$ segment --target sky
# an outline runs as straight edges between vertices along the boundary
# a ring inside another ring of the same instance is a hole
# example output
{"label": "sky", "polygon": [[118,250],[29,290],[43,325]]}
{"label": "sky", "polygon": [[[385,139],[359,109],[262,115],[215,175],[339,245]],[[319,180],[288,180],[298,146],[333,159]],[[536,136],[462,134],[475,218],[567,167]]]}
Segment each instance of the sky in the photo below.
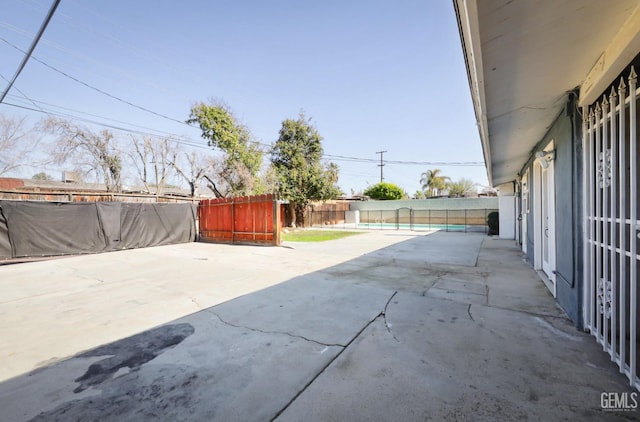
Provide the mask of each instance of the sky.
{"label": "sky", "polygon": [[[127,143],[129,130],[182,139],[181,149],[209,153],[199,130],[185,124],[192,103],[212,100],[224,102],[260,143],[273,144],[283,121],[304,111],[323,138],[325,159],[340,165],[339,185],[345,193],[358,192],[380,181],[379,151],[384,151],[383,180],[399,185],[410,195],[420,188],[420,174],[429,169],[439,168],[454,181],[464,177],[482,185],[488,185],[452,1],[446,0],[327,0],[320,2],[284,0],[134,0],[62,0],[36,49],[0,108],[0,113],[10,116],[26,116],[33,124],[51,112],[99,129],[105,123]],[[0,18],[0,86],[4,89],[26,51],[53,1],[42,0],[2,0]],[[28,177],[42,170],[57,175],[61,169],[51,165],[45,168],[22,168],[15,176]],[[481,163],[473,166],[430,164],[435,163]]]}

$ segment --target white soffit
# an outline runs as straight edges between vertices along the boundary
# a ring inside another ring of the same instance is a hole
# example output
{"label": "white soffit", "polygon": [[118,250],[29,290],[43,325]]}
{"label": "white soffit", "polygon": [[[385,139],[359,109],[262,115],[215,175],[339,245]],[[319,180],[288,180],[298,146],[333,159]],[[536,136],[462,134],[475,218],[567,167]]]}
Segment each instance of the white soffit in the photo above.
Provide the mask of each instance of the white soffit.
{"label": "white soffit", "polygon": [[[566,93],[581,85],[591,70],[638,7],[639,0],[509,0],[454,0],[465,50],[465,57],[490,180],[494,186],[513,180],[529,157],[533,148],[543,138],[555,119],[565,109]],[[481,120],[486,115],[486,123]]]}

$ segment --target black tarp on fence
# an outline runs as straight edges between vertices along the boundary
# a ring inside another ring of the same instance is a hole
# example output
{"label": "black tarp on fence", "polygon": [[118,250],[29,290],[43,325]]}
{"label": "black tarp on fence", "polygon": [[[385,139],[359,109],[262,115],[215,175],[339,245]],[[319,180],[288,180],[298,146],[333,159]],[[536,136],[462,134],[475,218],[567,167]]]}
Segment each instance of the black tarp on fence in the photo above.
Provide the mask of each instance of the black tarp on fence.
{"label": "black tarp on fence", "polygon": [[107,202],[77,203],[10,201],[0,201],[0,259],[92,253],[96,253],[123,249],[138,248],[194,241],[196,236],[196,207],[192,204],[136,203]]}

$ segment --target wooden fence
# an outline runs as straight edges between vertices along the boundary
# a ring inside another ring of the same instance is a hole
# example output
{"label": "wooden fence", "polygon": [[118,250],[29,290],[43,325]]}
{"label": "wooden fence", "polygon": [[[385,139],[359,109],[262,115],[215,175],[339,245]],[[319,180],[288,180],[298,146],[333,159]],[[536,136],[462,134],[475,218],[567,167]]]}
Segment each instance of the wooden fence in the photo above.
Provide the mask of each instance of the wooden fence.
{"label": "wooden fence", "polygon": [[262,195],[260,196],[253,196],[230,198],[220,198],[200,201],[198,208],[199,224],[199,241],[215,242],[280,245],[280,208],[277,199],[274,195]]}

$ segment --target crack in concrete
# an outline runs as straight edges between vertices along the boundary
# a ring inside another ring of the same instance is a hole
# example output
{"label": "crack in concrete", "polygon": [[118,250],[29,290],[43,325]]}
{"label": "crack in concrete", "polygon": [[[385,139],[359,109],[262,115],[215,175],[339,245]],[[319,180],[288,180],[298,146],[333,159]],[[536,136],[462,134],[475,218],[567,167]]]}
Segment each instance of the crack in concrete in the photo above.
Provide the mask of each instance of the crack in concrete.
{"label": "crack in concrete", "polygon": [[88,280],[101,282],[99,283],[105,283],[106,281],[100,278],[93,276],[78,276],[78,278]]}
{"label": "crack in concrete", "polygon": [[204,311],[213,315],[219,319],[224,324],[235,328],[239,328],[246,329],[251,331],[258,332],[266,334],[274,334],[285,335],[293,338],[297,338],[320,345],[328,347],[332,347],[332,346],[345,348],[346,345],[335,343],[334,344],[326,343],[305,337],[305,336],[293,334],[288,332],[278,331],[273,331],[263,330],[256,328],[232,323],[223,319],[220,315],[210,310],[206,309]]}
{"label": "crack in concrete", "polygon": [[471,311],[471,308],[472,304],[468,304],[468,307],[467,312],[470,319],[475,322],[475,320],[472,315],[470,309]]}
{"label": "crack in concrete", "polygon": [[388,300],[385,305],[384,309],[381,314],[383,316],[384,320],[385,327],[386,327],[388,332],[392,335],[393,339],[397,341],[398,342],[400,342],[391,329],[391,325],[388,323],[387,318],[386,316],[388,307],[391,301],[395,296],[398,292],[399,291],[395,291],[391,297]]}
{"label": "crack in concrete", "polygon": [[443,279],[445,275],[448,275],[446,273],[438,272],[436,270],[436,277],[433,281],[431,285],[424,290],[421,295],[424,297],[426,297],[429,291],[429,290],[433,289],[436,284]]}
{"label": "crack in concrete", "polygon": [[[58,265],[58,268],[63,269],[70,269],[71,273],[70,277],[75,277],[79,279],[92,281],[96,281],[100,283],[106,283],[106,281],[98,277],[85,275],[81,275],[79,270],[73,267],[65,267]],[[0,301],[0,305],[8,304],[12,304],[18,302],[38,297],[49,296],[53,294],[52,292],[46,292],[44,293],[32,294],[14,299],[5,301]],[[55,292],[57,295],[58,291]]]}
{"label": "crack in concrete", "polygon": [[76,277],[80,279],[92,281],[97,281],[101,283],[105,283],[105,280],[102,279],[97,276],[87,275],[83,274],[80,269],[77,268],[72,266],[64,266],[60,264],[55,266],[61,269],[62,270],[66,270],[66,269],[70,270],[71,274],[69,275],[72,277]]}
{"label": "crack in concrete", "polygon": [[522,309],[516,309],[507,307],[488,304],[486,307],[495,309],[500,310],[507,311],[524,314],[535,317],[560,319],[561,320],[570,321],[567,315],[556,315],[540,313]]}
{"label": "crack in concrete", "polygon": [[191,302],[194,303],[201,311],[203,308],[203,306],[198,303],[195,299],[196,298],[190,298]]}
{"label": "crack in concrete", "polygon": [[396,290],[387,301],[384,309],[360,329],[344,347],[331,359],[327,363],[320,371],[293,396],[291,400],[270,419],[270,422],[272,422],[285,412],[292,403],[305,392],[312,383],[322,375],[327,368],[331,366],[352,343],[372,324],[381,317],[384,318],[386,310],[390,302],[398,292]]}

